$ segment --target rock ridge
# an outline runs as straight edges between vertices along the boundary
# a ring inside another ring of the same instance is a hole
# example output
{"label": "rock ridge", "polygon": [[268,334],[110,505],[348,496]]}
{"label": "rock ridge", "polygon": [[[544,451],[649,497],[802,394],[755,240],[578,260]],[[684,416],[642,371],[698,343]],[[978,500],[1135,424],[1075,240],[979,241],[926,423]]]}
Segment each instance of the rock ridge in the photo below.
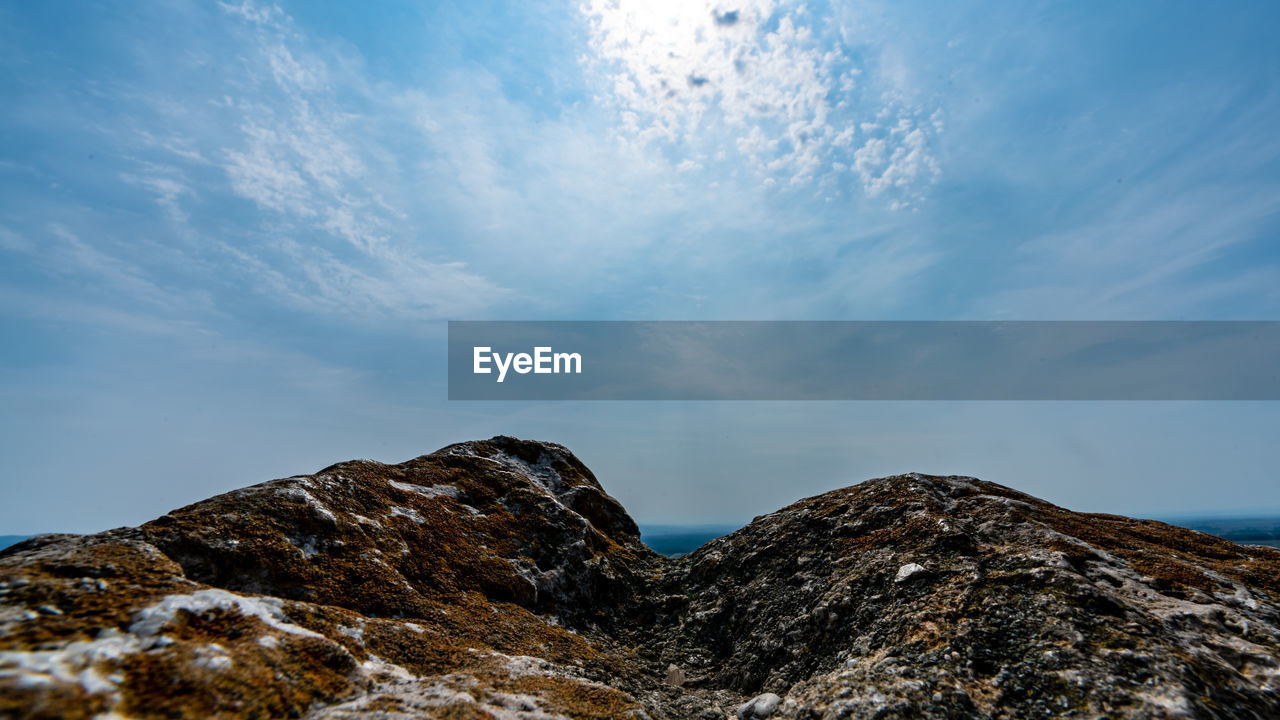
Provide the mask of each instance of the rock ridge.
{"label": "rock ridge", "polygon": [[795,718],[1280,718],[1280,550],[1248,546],[1152,521],[1070,511],[1004,486],[967,477],[908,474],[876,479],[797,501],[679,558],[661,557],[642,544],[636,524],[583,463],[562,445],[502,436],[452,445],[396,465],[360,459],[233,491],[178,509],[141,526],[84,536],[40,535],[0,552],[0,717],[29,718]]}

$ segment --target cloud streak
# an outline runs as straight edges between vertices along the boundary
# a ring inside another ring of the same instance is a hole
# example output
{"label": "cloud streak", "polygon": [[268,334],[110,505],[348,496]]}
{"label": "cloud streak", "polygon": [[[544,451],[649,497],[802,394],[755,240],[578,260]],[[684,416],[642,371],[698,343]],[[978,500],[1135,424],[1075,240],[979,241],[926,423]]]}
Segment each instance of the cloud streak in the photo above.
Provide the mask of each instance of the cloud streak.
{"label": "cloud streak", "polygon": [[[477,312],[507,292],[457,261],[435,261],[423,255],[431,238],[406,234],[405,213],[389,204],[377,189],[396,179],[393,165],[369,166],[367,161],[386,154],[366,132],[376,128],[378,113],[392,109],[360,77],[342,77],[366,105],[355,110],[337,99],[330,65],[308,49],[289,17],[275,9],[262,9],[247,3],[223,8],[252,25],[250,53],[240,68],[249,87],[272,86],[275,91],[235,102],[240,141],[222,150],[223,167],[233,191],[294,232],[269,240],[270,250],[246,262],[255,251],[243,248],[238,259],[251,269],[283,261],[300,272],[269,273],[270,285],[279,287],[286,276],[294,287],[284,295],[294,302],[303,297],[312,298],[324,313],[388,313],[428,319]],[[321,238],[346,244],[339,248]]]}

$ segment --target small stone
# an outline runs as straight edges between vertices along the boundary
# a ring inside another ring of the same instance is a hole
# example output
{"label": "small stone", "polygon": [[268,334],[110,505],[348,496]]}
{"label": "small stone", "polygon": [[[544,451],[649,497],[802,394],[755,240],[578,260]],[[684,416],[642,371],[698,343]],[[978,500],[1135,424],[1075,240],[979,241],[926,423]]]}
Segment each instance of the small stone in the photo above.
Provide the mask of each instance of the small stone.
{"label": "small stone", "polygon": [[755,697],[740,707],[737,712],[738,720],[764,720],[772,716],[783,700],[777,695],[772,693],[765,693]]}
{"label": "small stone", "polygon": [[676,664],[669,664],[666,673],[666,682],[677,687],[683,686],[685,679],[685,675],[681,669]]}
{"label": "small stone", "polygon": [[925,567],[916,563],[909,563],[899,568],[894,579],[894,583],[900,583],[925,570]]}

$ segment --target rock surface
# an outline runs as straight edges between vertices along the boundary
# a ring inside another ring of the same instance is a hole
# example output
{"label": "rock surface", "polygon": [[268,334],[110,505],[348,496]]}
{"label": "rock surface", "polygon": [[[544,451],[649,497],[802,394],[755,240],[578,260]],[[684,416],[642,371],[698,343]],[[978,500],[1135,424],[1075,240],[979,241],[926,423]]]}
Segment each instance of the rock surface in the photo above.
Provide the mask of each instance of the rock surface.
{"label": "rock surface", "polygon": [[968,478],[906,475],[874,480],[797,502],[680,558],[660,557],[641,544],[635,524],[582,463],[561,446],[502,437],[452,446],[395,466],[359,460],[217,496],[142,525],[88,536],[50,535],[29,539],[0,553],[0,717],[9,718],[796,718],[1280,718],[1280,549],[1246,546],[1155,522],[1069,511],[998,485]]}
{"label": "rock surface", "polygon": [[755,697],[740,707],[737,713],[738,720],[766,720],[775,713],[782,701],[781,697],[772,693],[765,693]]}

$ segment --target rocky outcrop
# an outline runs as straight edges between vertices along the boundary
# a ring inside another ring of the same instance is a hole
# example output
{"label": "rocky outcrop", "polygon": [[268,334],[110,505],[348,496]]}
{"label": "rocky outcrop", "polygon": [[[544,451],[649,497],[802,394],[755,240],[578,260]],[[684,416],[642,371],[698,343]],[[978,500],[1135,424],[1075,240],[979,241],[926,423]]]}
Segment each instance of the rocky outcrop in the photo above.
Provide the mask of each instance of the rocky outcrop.
{"label": "rocky outcrop", "polygon": [[782,694],[778,718],[1000,717],[1280,717],[1280,550],[1241,546],[1204,534],[1151,521],[1075,513],[998,485],[968,478],[907,475],[879,479],[798,502],[700,548],[664,578],[668,601],[661,632],[661,656],[684,657],[690,665],[688,685]]}
{"label": "rocky outcrop", "polygon": [[998,485],[967,478],[908,475],[879,479],[797,502],[681,558],[658,557],[641,543],[635,524],[582,463],[561,446],[502,437],[452,446],[395,466],[360,460],[210,498],[141,526],[91,536],[37,536],[0,553],[0,716],[30,718],[727,718],[1280,717],[1280,553],[1150,521],[1074,513]]}
{"label": "rocky outcrop", "polygon": [[580,461],[561,446],[496,437],[490,441],[462,443],[396,466],[361,460],[337,464],[312,475],[292,477],[241,489],[170,513],[139,528],[137,535],[182,565],[186,578],[215,587],[343,607],[376,617],[429,617],[441,601],[472,596],[554,615],[563,621],[590,622],[607,608],[627,601],[656,559],[640,541],[637,526]]}

